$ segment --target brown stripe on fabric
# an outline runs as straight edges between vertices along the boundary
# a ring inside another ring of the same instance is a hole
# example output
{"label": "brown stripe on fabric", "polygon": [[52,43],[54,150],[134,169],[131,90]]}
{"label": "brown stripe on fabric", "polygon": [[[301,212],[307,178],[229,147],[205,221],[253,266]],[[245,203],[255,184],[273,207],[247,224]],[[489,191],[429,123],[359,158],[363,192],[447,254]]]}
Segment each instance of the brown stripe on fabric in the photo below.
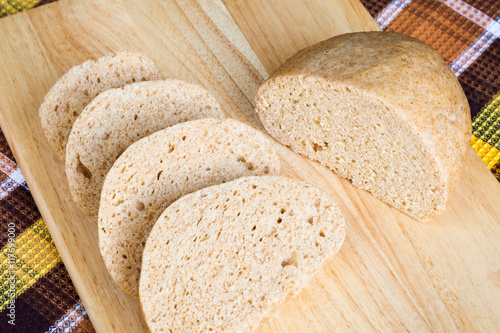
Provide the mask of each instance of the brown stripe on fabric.
{"label": "brown stripe on fabric", "polygon": [[32,307],[21,299],[15,301],[15,325],[11,325],[6,321],[10,318],[7,315],[7,309],[0,313],[0,332],[19,333],[39,333],[46,332],[51,327],[52,323],[39,313],[38,309]]}
{"label": "brown stripe on fabric", "polygon": [[39,220],[41,216],[37,208],[35,203],[28,190],[21,186],[18,186],[4,198],[0,200],[0,247],[2,247],[6,244],[8,237],[7,235],[8,223],[15,223],[16,236],[20,234],[34,223]]}
{"label": "brown stripe on fabric", "polygon": [[470,5],[483,12],[489,16],[493,18],[499,17],[500,13],[500,1],[498,0],[461,0],[464,2]]}
{"label": "brown stripe on fabric", "polygon": [[73,286],[70,278],[62,262],[59,262],[56,266],[30,288],[21,295],[20,299],[39,311],[46,319],[53,323],[66,313],[69,308],[80,300]]}
{"label": "brown stripe on fabric", "polygon": [[[0,208],[4,206],[9,209],[13,209],[15,214],[21,214],[23,219],[27,219],[35,221],[41,218],[40,214],[32,197],[29,191],[25,187],[21,186],[17,186],[8,196],[0,200]],[[3,216],[0,216],[0,221],[4,220]],[[19,221],[25,223],[29,221]]]}
{"label": "brown stripe on fabric", "polygon": [[10,151],[10,147],[8,145],[2,130],[0,129],[0,152],[4,154],[8,157],[15,162],[16,162],[11,150]]}
{"label": "brown stripe on fabric", "polygon": [[361,0],[361,2],[369,12],[374,19],[380,12],[392,2],[392,0],[381,0],[377,1],[369,0]]}
{"label": "brown stripe on fabric", "polygon": [[8,175],[0,171],[0,183],[1,183],[7,179],[8,177]]}
{"label": "brown stripe on fabric", "polygon": [[[91,324],[87,314],[85,313],[82,305],[80,303],[76,304],[65,313],[63,320],[56,321],[54,326],[61,332],[69,332],[76,333],[74,332],[88,333],[95,332],[93,327]],[[75,323],[78,323],[78,328],[75,328]]]}
{"label": "brown stripe on fabric", "polygon": [[401,32],[421,40],[435,48],[449,64],[464,51],[469,46],[470,42],[476,39],[483,30],[482,28],[454,11],[445,5],[433,0],[415,0],[408,5],[389,25],[387,30]]}
{"label": "brown stripe on fabric", "polygon": [[473,119],[480,111],[500,90],[500,39],[496,39],[488,48],[488,49],[481,54],[476,61],[472,64],[460,75],[459,80],[468,99],[471,109],[471,114]]}

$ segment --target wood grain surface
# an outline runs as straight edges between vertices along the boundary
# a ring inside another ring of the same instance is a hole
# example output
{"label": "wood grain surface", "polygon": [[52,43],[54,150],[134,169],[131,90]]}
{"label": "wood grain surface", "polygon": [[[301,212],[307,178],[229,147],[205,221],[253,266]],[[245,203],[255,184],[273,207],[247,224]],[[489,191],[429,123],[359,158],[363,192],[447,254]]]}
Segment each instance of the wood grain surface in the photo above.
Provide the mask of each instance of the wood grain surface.
{"label": "wood grain surface", "polygon": [[[140,50],[149,54],[155,59],[165,77],[181,79],[202,85],[213,93],[231,116],[263,129],[253,110],[253,97],[259,83],[298,49],[340,33],[379,29],[358,0],[225,0],[165,0],[161,1],[119,0],[95,0],[85,2],[62,0],[30,11],[0,20],[0,123],[70,275],[98,332],[139,332],[143,330],[136,301],[117,288],[106,271],[98,251],[96,226],[85,219],[71,201],[62,164],[50,150],[41,130],[37,112],[44,95],[57,78],[71,67],[89,58],[97,58],[111,51]],[[340,252],[301,294],[285,303],[277,317],[261,325],[257,332],[408,331],[496,331],[500,325],[500,185],[471,148],[466,170],[444,214],[428,224],[419,223],[393,209],[317,164],[295,155],[286,148],[277,145],[284,162],[287,175],[311,182],[332,194],[339,203],[348,220],[346,241]]]}
{"label": "wood grain surface", "polygon": [[122,3],[117,1],[101,1],[93,3],[72,0],[57,2],[0,20],[0,90],[0,125],[12,150],[45,222],[93,324],[98,332],[139,332],[143,330],[137,301],[123,292],[114,283],[107,272],[99,253],[97,238],[97,225],[88,221],[72,201],[65,176],[63,164],[47,145],[38,116],[38,109],[44,96],[57,79],[73,66],[91,58],[96,58],[114,51],[133,49],[147,51]]}

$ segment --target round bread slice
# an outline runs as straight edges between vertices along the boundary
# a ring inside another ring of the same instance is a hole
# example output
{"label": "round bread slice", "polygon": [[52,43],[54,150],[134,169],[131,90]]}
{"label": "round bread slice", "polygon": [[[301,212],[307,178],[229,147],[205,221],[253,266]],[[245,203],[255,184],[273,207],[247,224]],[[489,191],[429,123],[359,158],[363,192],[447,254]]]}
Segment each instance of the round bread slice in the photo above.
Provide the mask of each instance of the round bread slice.
{"label": "round bread slice", "polygon": [[66,149],[66,174],[73,199],[81,210],[91,219],[97,221],[101,191],[105,176],[115,161],[126,148],[136,141],[154,132],[181,122],[203,118],[225,118],[224,114],[218,101],[206,90],[196,85],[177,80],[166,80],[164,81],[150,81],[131,84],[121,88],[107,90],[99,95],[87,105],[74,124],[69,137]]}
{"label": "round bread slice", "polygon": [[279,158],[273,147],[270,139],[256,129],[234,120],[201,119],[178,124],[157,132],[134,143],[119,157],[106,176],[102,191],[98,218],[100,250],[106,266],[114,279],[122,289],[133,296],[138,297],[139,278],[143,248],[149,233],[159,215],[173,202],[182,196],[205,187],[233,180],[240,177],[252,175],[280,174]]}
{"label": "round bread slice", "polygon": [[290,295],[296,295],[340,248],[345,236],[345,220],[333,199],[317,188],[304,182],[281,177],[244,177],[225,184],[213,186],[185,196],[171,205],[161,214],[148,239],[144,252],[140,283],[140,302],[149,329],[154,332],[246,332],[255,327],[264,319],[277,311],[277,307]]}
{"label": "round bread slice", "polygon": [[256,109],[265,127],[274,138],[301,154],[320,162],[344,177],[352,179],[353,185],[372,192],[376,197],[418,220],[425,222],[442,213],[464,167],[471,136],[471,123],[468,102],[456,77],[436,51],[421,41],[398,33],[380,32],[363,32],[337,36],[298,52],[261,85],[256,96]]}
{"label": "round bread slice", "polygon": [[67,140],[74,122],[88,103],[102,91],[123,86],[135,82],[160,79],[161,76],[153,61],[144,54],[133,52],[120,52],[113,55],[109,55],[96,60],[89,60],[71,69],[55,83],[44,98],[39,110],[41,123],[48,141],[55,152],[64,160],[64,156]]}

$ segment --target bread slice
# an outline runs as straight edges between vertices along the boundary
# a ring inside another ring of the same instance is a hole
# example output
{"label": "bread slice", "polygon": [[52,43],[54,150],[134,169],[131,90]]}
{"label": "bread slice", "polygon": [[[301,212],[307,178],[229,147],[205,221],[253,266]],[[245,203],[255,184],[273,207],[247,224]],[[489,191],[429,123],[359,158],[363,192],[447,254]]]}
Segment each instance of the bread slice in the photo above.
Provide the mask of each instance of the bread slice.
{"label": "bread slice", "polygon": [[471,134],[470,112],[467,100],[457,79],[442,58],[429,46],[413,38],[398,33],[382,32],[363,32],[337,36],[300,51],[285,63],[259,87],[256,97],[256,109],[265,127],[274,138],[301,154],[325,165],[342,176],[352,180],[353,185],[373,193],[376,197],[418,220],[425,222],[442,213],[464,167]]}
{"label": "bread slice", "polygon": [[207,188],[183,197],[174,203],[161,214],[148,239],[144,252],[140,283],[140,302],[149,329],[154,332],[247,332],[276,311],[278,306],[290,295],[296,295],[324,265],[327,259],[339,251],[345,236],[345,221],[336,204],[330,196],[309,184],[288,178],[267,176],[242,178],[228,183]]}
{"label": "bread slice", "polygon": [[108,89],[120,87],[130,83],[149,80],[159,80],[161,76],[153,61],[144,54],[133,52],[121,52],[103,57],[95,61],[89,60],[71,69],[54,84],[45,97],[39,111],[41,123],[48,141],[55,152],[63,159],[67,141],[72,125],[87,104],[100,93]]}
{"label": "bread slice", "polygon": [[150,81],[131,84],[121,88],[107,90],[99,95],[91,102],[85,108],[74,124],[69,137],[66,150],[66,173],[72,196],[77,205],[82,209],[90,219],[97,221],[101,191],[105,176],[120,154],[129,146],[136,141],[156,131],[178,123],[201,118],[224,118],[225,116],[218,101],[206,90],[196,85],[177,80],[166,80],[164,81]]}
{"label": "bread slice", "polygon": [[106,266],[114,279],[122,289],[133,296],[137,296],[143,246],[150,231],[158,217],[170,204],[182,196],[205,187],[229,181],[240,177],[252,175],[280,174],[279,158],[273,147],[270,139],[256,129],[234,120],[201,119],[178,124],[157,132],[134,143],[117,160],[106,176],[102,192],[98,219],[100,250]]}

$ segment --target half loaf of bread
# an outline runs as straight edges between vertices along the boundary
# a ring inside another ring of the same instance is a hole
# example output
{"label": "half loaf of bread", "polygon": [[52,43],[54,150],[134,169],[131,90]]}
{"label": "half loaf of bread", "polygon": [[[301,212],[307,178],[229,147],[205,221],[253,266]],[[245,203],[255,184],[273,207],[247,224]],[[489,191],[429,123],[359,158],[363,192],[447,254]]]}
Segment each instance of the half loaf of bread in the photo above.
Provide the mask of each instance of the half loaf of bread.
{"label": "half loaf of bread", "polygon": [[200,119],[179,124],[157,132],[134,143],[118,158],[106,176],[102,191],[98,218],[100,250],[106,266],[114,279],[123,290],[137,297],[143,248],[150,231],[160,214],[173,202],[182,196],[205,187],[251,175],[280,174],[279,158],[272,145],[271,140],[259,131],[240,122],[233,120]]}
{"label": "half loaf of bread", "polygon": [[161,80],[136,83],[120,88],[108,90],[100,94],[87,105],[74,124],[69,137],[66,150],[66,173],[71,193],[75,202],[90,219],[97,221],[97,217],[102,186],[107,173],[115,161],[126,148],[136,141],[152,133],[178,123],[201,118],[224,118],[224,114],[219,103],[208,91],[196,85],[177,80]]}
{"label": "half loaf of bread", "polygon": [[247,332],[272,315],[288,296],[297,294],[325,264],[326,260],[337,252],[343,243],[345,232],[345,221],[336,204],[331,197],[317,188],[306,183],[282,177],[245,177],[225,184],[210,187],[183,197],[174,203],[161,214],[149,237],[144,252],[140,284],[140,301],[149,329],[153,332]]}
{"label": "half loaf of bread", "polygon": [[39,110],[40,120],[49,144],[60,157],[64,159],[66,144],[73,124],[84,108],[93,98],[103,91],[135,82],[161,79],[160,73],[153,61],[144,54],[133,52],[120,52],[114,55],[109,55],[95,60],[89,60],[72,68],[56,82],[46,95]]}
{"label": "half loaf of bread", "polygon": [[380,32],[363,32],[337,36],[298,52],[261,85],[256,96],[256,107],[263,124],[272,136],[295,151],[325,165],[343,177],[350,178],[355,186],[369,191],[388,204],[421,221],[428,221],[443,211],[464,167],[471,134],[470,112],[467,100],[457,79],[445,62],[433,48],[418,40],[398,33]]}

